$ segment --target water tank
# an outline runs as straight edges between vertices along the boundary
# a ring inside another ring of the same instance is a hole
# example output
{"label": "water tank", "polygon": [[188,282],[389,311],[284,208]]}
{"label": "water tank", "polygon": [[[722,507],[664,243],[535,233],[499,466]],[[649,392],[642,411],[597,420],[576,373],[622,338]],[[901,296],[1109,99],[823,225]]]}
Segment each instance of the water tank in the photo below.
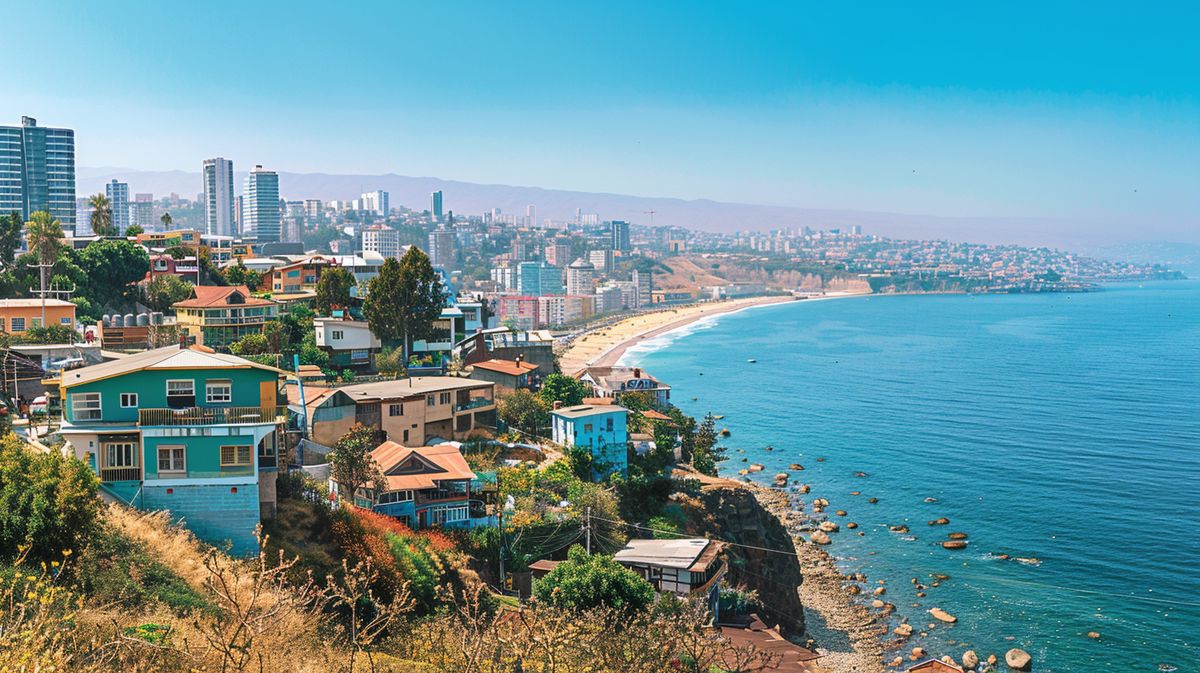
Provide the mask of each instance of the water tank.
{"label": "water tank", "polygon": [[137,326],[142,327],[149,325],[149,314],[145,313],[139,313],[136,317],[136,322]]}
{"label": "water tank", "polygon": [[152,312],[149,314],[150,320],[150,324],[155,325],[162,325],[164,321],[164,316],[163,312]]}
{"label": "water tank", "polygon": [[111,327],[111,318],[110,314],[102,314],[102,325],[105,327]]}
{"label": "water tank", "polygon": [[124,327],[134,327],[136,324],[134,314],[128,313],[124,315],[123,322]]}

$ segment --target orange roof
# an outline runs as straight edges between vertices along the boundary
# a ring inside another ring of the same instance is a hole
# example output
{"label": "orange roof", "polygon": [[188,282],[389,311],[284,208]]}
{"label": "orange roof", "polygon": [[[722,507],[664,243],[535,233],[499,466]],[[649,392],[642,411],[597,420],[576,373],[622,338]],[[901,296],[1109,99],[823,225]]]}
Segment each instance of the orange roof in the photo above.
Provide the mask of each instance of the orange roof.
{"label": "orange roof", "polygon": [[612,398],[602,397],[586,397],[582,399],[581,405],[601,406],[615,405],[616,401]]}
{"label": "orange roof", "polygon": [[388,491],[403,490],[420,490],[436,488],[435,481],[472,479],[476,477],[457,447],[447,444],[430,447],[407,447],[392,441],[387,441],[372,450],[371,456],[379,465],[385,476]]}
{"label": "orange roof", "polygon": [[472,365],[476,368],[480,368],[505,374],[512,376],[519,376],[533,371],[538,369],[538,365],[529,362],[498,359],[493,359],[481,362]]}
{"label": "orange roof", "polygon": [[652,409],[648,409],[640,413],[645,418],[655,420],[659,420],[672,421],[671,417],[667,415]]}
{"label": "orange roof", "polygon": [[[304,395],[306,404],[310,406],[322,396],[331,391],[331,388],[307,385],[304,388]],[[288,403],[294,405],[300,403],[300,392],[297,386],[288,385],[286,388],[286,395]]]}
{"label": "orange roof", "polygon": [[255,306],[270,305],[274,303],[268,300],[252,297],[250,292],[245,285],[240,286],[194,286],[193,291],[193,298],[174,303],[172,307],[193,308],[204,308],[231,305],[229,299],[235,292],[240,293],[244,301],[235,305],[244,306]]}

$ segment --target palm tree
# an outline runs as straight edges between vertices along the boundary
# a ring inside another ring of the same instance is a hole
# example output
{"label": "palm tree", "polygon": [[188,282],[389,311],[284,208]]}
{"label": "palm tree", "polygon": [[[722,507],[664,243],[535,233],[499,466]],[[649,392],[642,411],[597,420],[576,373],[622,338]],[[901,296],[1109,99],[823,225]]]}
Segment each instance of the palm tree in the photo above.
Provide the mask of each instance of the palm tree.
{"label": "palm tree", "polygon": [[112,224],[112,213],[111,202],[105,194],[98,193],[88,198],[88,203],[92,209],[91,220],[90,220],[93,233],[99,236],[110,236],[118,234]]}
{"label": "palm tree", "polygon": [[163,231],[169,231],[172,221],[172,217],[169,212],[164,212],[160,219],[163,226]]}
{"label": "palm tree", "polygon": [[46,328],[45,305],[45,300],[47,292],[47,274],[57,260],[58,256],[63,244],[62,240],[64,236],[60,221],[45,211],[37,211],[31,214],[31,219],[26,224],[26,228],[29,250],[36,255],[39,263],[41,297],[42,301],[42,326]]}

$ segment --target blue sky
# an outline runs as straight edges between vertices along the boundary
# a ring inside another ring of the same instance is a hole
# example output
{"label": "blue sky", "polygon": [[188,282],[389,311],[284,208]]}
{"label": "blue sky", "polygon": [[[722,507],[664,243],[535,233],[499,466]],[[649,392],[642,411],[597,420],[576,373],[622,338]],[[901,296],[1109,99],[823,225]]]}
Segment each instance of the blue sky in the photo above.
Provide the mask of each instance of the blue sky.
{"label": "blue sky", "polygon": [[197,170],[202,158],[223,154],[242,167],[256,163],[297,172],[385,173],[644,195],[945,215],[1039,216],[1093,221],[1101,228],[1145,228],[1159,237],[1196,241],[1200,227],[1200,45],[1194,34],[1200,13],[1192,4],[1102,3],[847,3],[615,2],[229,3],[212,0],[202,3],[19,3],[6,8],[5,50],[21,64],[0,71],[0,100],[9,124],[24,114],[76,130],[79,165]]}

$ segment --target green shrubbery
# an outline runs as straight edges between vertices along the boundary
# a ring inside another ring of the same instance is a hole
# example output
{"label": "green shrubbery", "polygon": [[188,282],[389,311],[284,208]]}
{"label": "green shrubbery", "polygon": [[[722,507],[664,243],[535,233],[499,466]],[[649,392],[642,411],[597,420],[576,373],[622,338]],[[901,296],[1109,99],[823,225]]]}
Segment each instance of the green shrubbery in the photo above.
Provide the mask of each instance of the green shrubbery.
{"label": "green shrubbery", "polygon": [[10,433],[0,438],[0,561],[10,561],[22,555],[31,562],[58,560],[64,551],[79,549],[88,541],[96,528],[99,508],[97,476],[81,461],[54,453],[40,453],[23,444],[20,439]]}
{"label": "green shrubbery", "polygon": [[611,557],[601,554],[587,554],[583,548],[577,545],[569,549],[568,558],[535,584],[534,593],[538,600],[557,607],[572,610],[587,610],[608,606],[620,612],[641,612],[653,603],[655,594],[653,587],[643,578],[620,564]]}

